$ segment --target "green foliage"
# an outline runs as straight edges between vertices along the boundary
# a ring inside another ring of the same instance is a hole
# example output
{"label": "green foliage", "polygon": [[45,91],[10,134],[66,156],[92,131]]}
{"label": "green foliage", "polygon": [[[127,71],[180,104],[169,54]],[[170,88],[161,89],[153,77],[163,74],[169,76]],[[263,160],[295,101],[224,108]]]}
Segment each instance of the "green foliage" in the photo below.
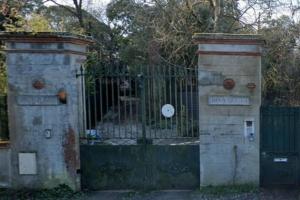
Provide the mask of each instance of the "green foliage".
{"label": "green foliage", "polygon": [[0,14],[0,31],[10,31],[15,32],[20,31],[24,31],[23,27],[25,23],[24,18],[19,14],[17,9],[14,7],[10,7],[10,5],[5,3],[2,3],[2,8]]}
{"label": "green foliage", "polygon": [[[42,0],[32,0],[24,2],[20,1],[11,0],[9,1],[5,1],[0,4],[1,8],[0,15],[0,31],[14,32],[27,31],[31,31],[35,32],[42,31],[47,31],[47,32],[51,31],[48,21],[44,17],[33,12],[43,7]],[[5,60],[5,55],[2,50],[0,54],[0,95],[7,93],[7,80]],[[25,19],[28,14],[32,14],[31,15],[28,20]],[[0,47],[0,50],[4,48]]]}
{"label": "green foliage", "polygon": [[[80,26],[78,21],[74,16],[73,14],[72,14],[64,8],[59,6],[50,6],[44,8],[40,10],[40,14],[48,21],[52,30],[56,32],[68,32],[78,34],[83,34],[84,32]],[[68,7],[69,9],[74,10],[74,8],[70,7]]]}
{"label": "green foliage", "polygon": [[0,199],[7,200],[13,199],[22,200],[34,199],[35,200],[62,200],[75,199],[73,200],[80,199],[84,199],[84,194],[80,192],[74,192],[71,188],[66,185],[59,185],[59,186],[52,189],[35,190],[31,189],[14,190],[8,189],[0,189]]}
{"label": "green foliage", "polygon": [[8,1],[4,1],[0,2],[1,9],[0,14],[0,31],[9,31],[13,32],[20,31],[27,31],[26,26],[26,22],[25,17],[35,12],[44,7],[43,2],[42,0],[32,0],[22,1],[14,0],[10,0]]}
{"label": "green foliage", "polygon": [[114,37],[118,45],[119,59],[123,62],[129,65],[140,65],[148,63],[147,55],[148,49],[147,51],[148,44],[152,38],[152,31],[149,25],[149,21],[148,17],[150,17],[154,11],[152,7],[148,6],[144,3],[139,2],[130,0],[113,0],[108,6],[106,11],[109,23],[113,25],[113,29]]}
{"label": "green foliage", "polygon": [[[41,10],[40,13],[46,18],[50,25],[51,29],[55,32],[69,32],[77,34],[87,34],[92,36],[96,43],[90,47],[90,50],[88,54],[87,65],[86,63],[87,68],[93,68],[105,65],[111,65],[116,63],[120,60],[117,57],[117,53],[119,45],[118,40],[118,36],[116,36],[113,30],[109,26],[102,22],[97,18],[95,13],[89,12],[83,10],[84,30],[81,26],[77,18],[70,12],[63,7],[57,6],[51,6]],[[66,7],[70,10],[75,11],[73,7]]]}
{"label": "green foliage", "polygon": [[52,31],[49,21],[43,16],[35,13],[31,15],[30,18],[27,23],[30,28],[31,32],[50,32]]}
{"label": "green foliage", "polygon": [[[130,65],[153,64],[157,64],[163,60],[169,62],[183,65],[189,67],[195,67],[197,60],[197,56],[195,55],[196,47],[193,42],[192,37],[195,32],[214,32],[214,16],[211,5],[208,1],[180,0],[161,0],[148,2],[128,0],[114,0],[108,5],[107,12],[109,23],[113,24],[113,29],[120,39],[118,41],[120,46],[119,51],[120,60]],[[224,1],[222,16],[218,23],[221,29],[225,32],[236,32],[241,26],[238,20],[239,12],[238,7],[238,3],[234,1]]]}
{"label": "green foliage", "polygon": [[44,2],[43,0],[21,0],[23,1],[17,0],[4,0],[0,2],[1,5],[6,4],[10,7],[8,8],[13,8],[17,10],[22,17],[32,14],[34,12],[38,11],[42,8],[45,7]]}
{"label": "green foliage", "polygon": [[286,16],[282,16],[281,18],[275,20],[271,20],[266,27],[262,28],[260,32],[263,36],[266,42],[265,50],[263,58],[263,75],[264,79],[263,84],[263,94],[264,104],[287,105],[293,106],[300,105],[300,80],[299,76],[300,72],[300,62],[299,47],[297,43],[300,32],[299,25]]}
{"label": "green foliage", "polygon": [[[17,8],[11,8],[10,5],[14,2],[8,2],[11,4],[8,4],[4,2],[5,3],[0,4],[1,8],[0,15],[0,31],[21,31],[23,30],[24,20],[18,13],[16,9]],[[4,47],[0,46],[0,93],[1,95],[6,94],[7,90],[6,72],[5,59],[5,55],[3,51],[1,51]]]}

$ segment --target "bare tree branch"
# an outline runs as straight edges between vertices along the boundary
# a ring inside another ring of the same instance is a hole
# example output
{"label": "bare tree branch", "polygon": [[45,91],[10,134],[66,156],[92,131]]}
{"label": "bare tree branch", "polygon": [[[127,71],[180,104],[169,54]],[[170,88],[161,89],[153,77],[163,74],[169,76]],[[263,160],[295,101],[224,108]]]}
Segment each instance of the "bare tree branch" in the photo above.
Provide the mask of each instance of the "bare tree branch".
{"label": "bare tree branch", "polygon": [[64,5],[56,2],[56,0],[48,0],[45,2],[49,2],[49,1],[53,3],[58,6],[62,7],[69,12],[74,15],[76,15],[76,11],[75,13],[71,8],[70,10],[70,7]]}
{"label": "bare tree branch", "polygon": [[58,6],[62,7],[63,8],[67,11],[69,12],[77,18],[80,26],[82,27],[80,28],[85,28],[85,26],[83,20],[82,4],[82,0],[73,0],[73,4],[75,8],[75,11],[73,10],[69,7],[59,3],[58,4],[56,0],[48,0],[50,1]]}

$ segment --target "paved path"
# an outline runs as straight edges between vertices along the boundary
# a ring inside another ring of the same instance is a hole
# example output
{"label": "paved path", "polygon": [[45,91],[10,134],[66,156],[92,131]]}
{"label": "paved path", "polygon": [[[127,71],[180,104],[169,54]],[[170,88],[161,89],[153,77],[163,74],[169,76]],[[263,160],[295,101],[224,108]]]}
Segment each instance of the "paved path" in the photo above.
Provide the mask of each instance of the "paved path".
{"label": "paved path", "polygon": [[265,189],[261,189],[260,192],[255,193],[233,194],[229,194],[220,196],[206,195],[202,194],[197,191],[154,191],[146,193],[142,193],[130,191],[103,191],[93,192],[89,193],[86,199],[89,200],[300,200],[300,189],[296,190],[296,189],[275,189],[269,190]]}

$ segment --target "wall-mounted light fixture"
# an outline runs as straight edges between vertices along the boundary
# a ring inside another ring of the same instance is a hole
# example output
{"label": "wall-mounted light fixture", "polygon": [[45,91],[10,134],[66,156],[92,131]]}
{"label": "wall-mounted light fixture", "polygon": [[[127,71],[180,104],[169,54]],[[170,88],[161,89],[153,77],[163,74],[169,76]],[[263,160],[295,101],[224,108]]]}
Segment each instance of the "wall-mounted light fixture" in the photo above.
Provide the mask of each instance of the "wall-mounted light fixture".
{"label": "wall-mounted light fixture", "polygon": [[247,86],[248,89],[252,91],[256,88],[256,84],[254,83],[248,83]]}
{"label": "wall-mounted light fixture", "polygon": [[60,89],[57,94],[58,98],[61,103],[66,104],[67,102],[67,93],[64,89]]}

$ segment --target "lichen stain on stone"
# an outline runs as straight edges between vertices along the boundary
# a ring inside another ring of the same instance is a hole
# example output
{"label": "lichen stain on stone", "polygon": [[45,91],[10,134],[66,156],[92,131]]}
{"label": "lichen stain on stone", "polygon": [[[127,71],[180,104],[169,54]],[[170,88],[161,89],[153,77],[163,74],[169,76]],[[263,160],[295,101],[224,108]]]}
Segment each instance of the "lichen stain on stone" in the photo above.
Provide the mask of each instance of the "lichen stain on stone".
{"label": "lichen stain on stone", "polygon": [[69,55],[65,55],[64,57],[63,64],[65,65],[69,65],[71,60],[70,56]]}
{"label": "lichen stain on stone", "polygon": [[77,159],[76,145],[75,130],[74,132],[73,128],[69,127],[68,132],[66,133],[63,147],[64,149],[64,157],[67,168],[68,171],[71,176],[74,177],[76,176],[76,172],[78,160]]}
{"label": "lichen stain on stone", "polygon": [[11,93],[14,92],[18,92],[19,90],[18,86],[17,88],[15,84],[12,84],[8,83],[8,88]]}
{"label": "lichen stain on stone", "polygon": [[42,117],[38,116],[40,117],[34,117],[32,123],[34,125],[41,125],[42,123]]}

